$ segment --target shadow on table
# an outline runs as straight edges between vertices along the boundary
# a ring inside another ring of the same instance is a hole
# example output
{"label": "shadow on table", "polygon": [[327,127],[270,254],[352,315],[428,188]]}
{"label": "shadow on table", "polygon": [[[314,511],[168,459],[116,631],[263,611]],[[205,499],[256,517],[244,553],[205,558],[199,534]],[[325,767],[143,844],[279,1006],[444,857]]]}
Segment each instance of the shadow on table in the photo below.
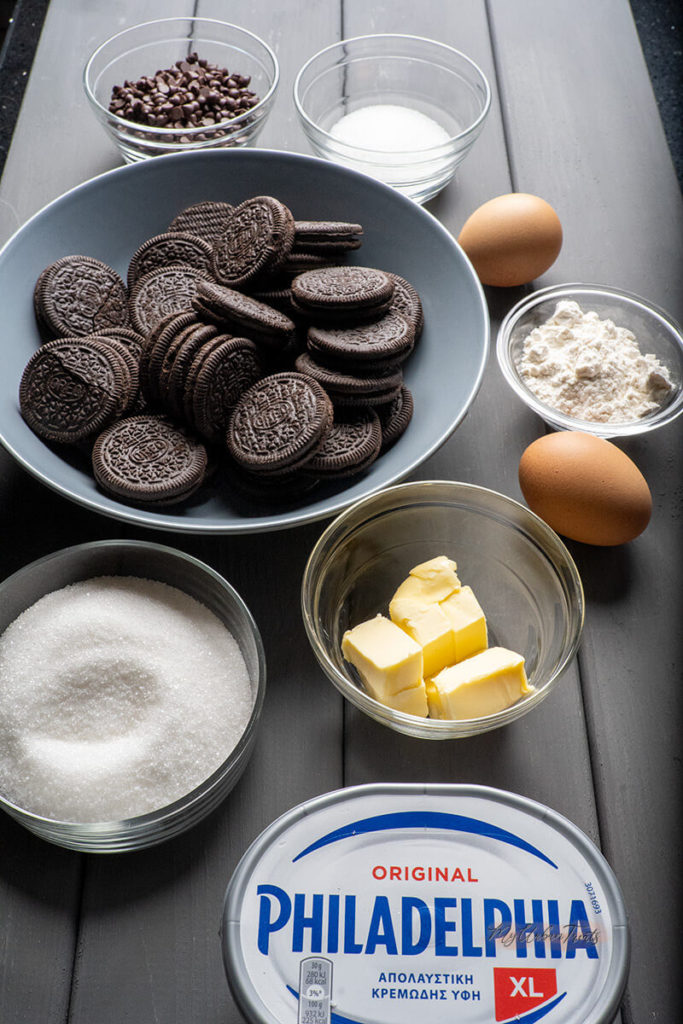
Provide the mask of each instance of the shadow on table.
{"label": "shadow on table", "polygon": [[595,547],[564,539],[577,566],[583,584],[586,601],[605,604],[626,598],[633,584],[633,559],[627,544],[614,547]]}

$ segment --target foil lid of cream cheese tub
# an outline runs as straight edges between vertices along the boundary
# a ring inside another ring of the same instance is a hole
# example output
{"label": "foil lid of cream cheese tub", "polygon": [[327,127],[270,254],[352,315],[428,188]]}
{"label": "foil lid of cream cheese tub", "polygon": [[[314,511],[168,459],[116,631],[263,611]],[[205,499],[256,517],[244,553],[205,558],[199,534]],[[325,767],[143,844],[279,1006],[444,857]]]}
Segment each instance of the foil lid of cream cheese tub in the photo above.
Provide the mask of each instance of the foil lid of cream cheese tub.
{"label": "foil lid of cream cheese tub", "polygon": [[417,1024],[516,1022],[520,1024],[610,1024],[617,1011],[628,971],[629,941],[622,895],[610,867],[592,842],[571,822],[542,805],[513,794],[475,785],[366,785],[330,793],[292,809],[267,828],[241,859],[226,892],[222,929],[223,955],[230,986],[247,1020],[261,1024]]}

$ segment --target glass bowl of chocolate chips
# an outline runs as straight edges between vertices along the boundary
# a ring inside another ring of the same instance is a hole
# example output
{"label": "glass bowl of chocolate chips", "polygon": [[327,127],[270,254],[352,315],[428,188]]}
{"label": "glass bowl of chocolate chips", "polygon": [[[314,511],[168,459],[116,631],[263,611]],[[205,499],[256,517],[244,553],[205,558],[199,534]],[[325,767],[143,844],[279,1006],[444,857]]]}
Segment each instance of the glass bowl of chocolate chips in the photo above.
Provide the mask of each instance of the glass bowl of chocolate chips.
{"label": "glass bowl of chocolate chips", "polygon": [[98,118],[128,163],[159,155],[197,149],[243,146],[253,143],[270,113],[279,81],[279,66],[273,50],[256,35],[238,26],[209,18],[179,17],[147,22],[128,28],[105,41],[94,52],[85,66],[83,80],[86,94]]}

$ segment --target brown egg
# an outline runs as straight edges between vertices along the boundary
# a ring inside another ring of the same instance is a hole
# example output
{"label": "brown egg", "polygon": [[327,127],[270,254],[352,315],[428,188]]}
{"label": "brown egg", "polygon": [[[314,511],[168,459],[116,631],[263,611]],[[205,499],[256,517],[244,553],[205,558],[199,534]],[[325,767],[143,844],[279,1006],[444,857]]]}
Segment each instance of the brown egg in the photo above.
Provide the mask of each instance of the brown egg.
{"label": "brown egg", "polygon": [[609,546],[625,543],[637,537],[647,526],[651,515],[652,499],[647,482],[631,459],[612,443],[583,432],[566,431],[549,434],[534,441],[523,453],[519,467],[520,487],[529,507],[555,530],[564,536],[587,544]]}
{"label": "brown egg", "polygon": [[458,241],[471,261],[478,276],[483,284],[498,286],[516,286],[528,283],[544,273],[554,262],[560,251],[562,243],[562,226],[554,209],[545,200],[528,193],[511,193],[491,199],[473,212],[462,228]]}

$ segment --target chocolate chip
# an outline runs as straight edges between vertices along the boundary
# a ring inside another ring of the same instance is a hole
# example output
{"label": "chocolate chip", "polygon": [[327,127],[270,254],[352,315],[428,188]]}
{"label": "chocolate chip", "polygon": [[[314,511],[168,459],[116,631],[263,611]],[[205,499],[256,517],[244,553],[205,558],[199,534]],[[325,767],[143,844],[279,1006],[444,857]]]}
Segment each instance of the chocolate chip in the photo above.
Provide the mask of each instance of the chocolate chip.
{"label": "chocolate chip", "polygon": [[211,126],[223,120],[229,120],[250,109],[259,102],[259,98],[247,88],[251,78],[230,72],[201,58],[194,51],[184,59],[178,60],[172,68],[156,71],[152,77],[142,76],[135,81],[125,80],[123,85],[115,85],[112,89],[109,111],[135,123],[163,127],[171,123],[171,127],[183,129]]}

